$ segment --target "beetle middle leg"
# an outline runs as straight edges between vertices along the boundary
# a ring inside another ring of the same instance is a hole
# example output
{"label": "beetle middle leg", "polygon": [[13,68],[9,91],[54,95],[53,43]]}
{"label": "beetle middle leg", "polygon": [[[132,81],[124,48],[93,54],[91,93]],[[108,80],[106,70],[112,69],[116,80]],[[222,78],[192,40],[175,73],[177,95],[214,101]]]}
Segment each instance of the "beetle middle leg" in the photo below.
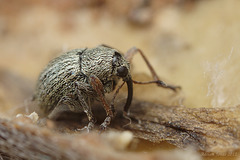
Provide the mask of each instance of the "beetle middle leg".
{"label": "beetle middle leg", "polygon": [[91,75],[90,78],[90,83],[95,91],[96,91],[100,99],[100,100],[102,103],[107,115],[104,121],[100,126],[100,128],[104,130],[110,123],[112,118],[114,117],[113,111],[113,107],[114,106],[110,107],[106,100],[105,96],[104,95],[104,91],[102,82],[99,79],[99,78],[94,75]]}
{"label": "beetle middle leg", "polygon": [[[78,100],[80,104],[83,108],[83,110],[86,114],[88,118],[89,122],[87,127],[86,125],[83,129],[87,129],[87,131],[91,130],[93,128],[96,121],[93,115],[90,104],[91,104],[90,99],[88,96],[86,100],[84,97],[81,91],[82,89],[90,93],[93,92],[89,90],[89,87],[82,85],[80,85],[82,84],[77,82],[75,83],[76,87],[76,94],[78,98]],[[87,103],[86,101],[87,100]]]}
{"label": "beetle middle leg", "polygon": [[86,90],[86,88],[76,82],[75,85],[75,92],[62,97],[56,106],[48,116],[48,118],[53,119],[57,119],[61,113],[68,111],[71,111],[77,113],[85,112],[87,116],[89,121],[88,125],[83,128],[83,129],[87,129],[87,131],[91,130],[94,126],[94,124],[96,121],[91,110],[90,101],[90,99],[89,98],[85,99],[83,94],[81,91],[82,89]]}
{"label": "beetle middle leg", "polygon": [[87,129],[87,131],[91,130],[93,128],[96,121],[91,110],[90,104],[90,100],[91,99],[87,98],[89,103],[87,104],[85,100],[83,95],[82,94],[80,90],[77,90],[77,96],[80,104],[83,108],[83,110],[86,114],[88,118],[89,122],[88,125],[83,128],[83,129]]}
{"label": "beetle middle leg", "polygon": [[138,84],[149,84],[154,83],[161,87],[170,89],[174,91],[176,91],[182,87],[179,86],[169,85],[164,82],[165,81],[160,80],[160,79],[150,63],[144,54],[141,50],[135,47],[132,47],[132,48],[128,50],[125,54],[125,57],[130,63],[132,59],[134,54],[136,53],[140,53],[140,54],[144,60],[148,67],[151,73],[154,80],[152,81],[142,82],[133,80],[133,83]]}

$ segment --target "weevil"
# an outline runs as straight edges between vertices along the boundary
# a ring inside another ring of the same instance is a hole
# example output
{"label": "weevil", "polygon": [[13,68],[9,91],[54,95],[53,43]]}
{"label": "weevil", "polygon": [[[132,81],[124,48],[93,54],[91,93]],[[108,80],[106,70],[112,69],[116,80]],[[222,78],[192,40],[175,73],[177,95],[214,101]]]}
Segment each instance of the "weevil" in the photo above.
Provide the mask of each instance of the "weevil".
{"label": "weevil", "polygon": [[[127,51],[124,55],[114,48],[105,45],[101,45],[94,48],[87,48],[75,49],[67,52],[52,60],[41,73],[39,77],[33,99],[37,102],[38,107],[51,119],[55,119],[59,114],[65,111],[80,112],[85,112],[88,118],[89,122],[85,128],[89,130],[93,128],[96,121],[91,109],[91,105],[94,100],[100,100],[106,112],[106,117],[100,126],[101,129],[105,129],[109,125],[115,114],[114,101],[119,90],[125,83],[127,84],[128,94],[125,106],[124,105],[123,112],[124,116],[127,117],[133,94],[133,83],[140,84],[146,84],[155,83],[159,86],[171,89],[175,91],[180,87],[169,85],[160,80],[153,68],[141,50],[134,47]],[[141,82],[133,80],[130,73],[130,63],[132,58],[135,53],[140,53],[150,70],[154,80],[146,82]],[[105,97],[105,94],[114,91],[120,79],[124,82],[117,88],[113,97],[110,106]]]}

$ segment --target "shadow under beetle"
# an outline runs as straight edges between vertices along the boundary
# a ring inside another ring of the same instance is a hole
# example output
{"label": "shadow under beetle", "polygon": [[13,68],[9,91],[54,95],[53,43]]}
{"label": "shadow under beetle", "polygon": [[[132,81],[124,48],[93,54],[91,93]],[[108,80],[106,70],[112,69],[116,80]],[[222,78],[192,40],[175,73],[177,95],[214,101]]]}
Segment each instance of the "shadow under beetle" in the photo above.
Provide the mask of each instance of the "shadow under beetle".
{"label": "shadow under beetle", "polygon": [[[121,87],[126,83],[128,90],[128,94],[125,106],[124,107],[123,114],[126,118],[131,104],[133,92],[133,83],[140,84],[146,84],[155,83],[159,86],[175,91],[181,87],[168,85],[159,79],[155,71],[141,50],[134,47],[129,50],[123,55],[119,53],[119,51],[111,47],[105,45],[101,45],[94,48],[89,48],[75,49],[67,52],[52,60],[42,72],[39,77],[34,95],[33,100],[37,102],[38,107],[51,119],[55,119],[59,114],[65,111],[80,112],[85,112],[89,121],[88,126],[84,127],[88,130],[93,128],[96,121],[91,110],[91,104],[95,99],[100,100],[106,112],[106,118],[100,126],[101,129],[105,129],[114,117],[114,100]],[[153,77],[153,81],[143,82],[132,80],[130,72],[130,61],[135,53],[140,53],[147,65]],[[105,94],[113,91],[121,78],[123,82],[116,90],[110,105],[106,102]]]}

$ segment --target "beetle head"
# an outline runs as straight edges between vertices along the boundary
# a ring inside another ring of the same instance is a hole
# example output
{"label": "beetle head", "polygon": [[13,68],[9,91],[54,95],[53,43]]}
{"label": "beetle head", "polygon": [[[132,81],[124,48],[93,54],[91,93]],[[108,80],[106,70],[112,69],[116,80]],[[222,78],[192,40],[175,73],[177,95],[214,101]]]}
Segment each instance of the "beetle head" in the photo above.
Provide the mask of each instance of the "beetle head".
{"label": "beetle head", "polygon": [[124,112],[128,112],[128,110],[131,104],[133,93],[133,84],[132,79],[130,73],[130,67],[129,63],[119,52],[115,51],[113,56],[112,63],[113,68],[112,73],[114,75],[115,75],[120,78],[127,83],[128,91],[128,95],[126,103],[124,107]]}

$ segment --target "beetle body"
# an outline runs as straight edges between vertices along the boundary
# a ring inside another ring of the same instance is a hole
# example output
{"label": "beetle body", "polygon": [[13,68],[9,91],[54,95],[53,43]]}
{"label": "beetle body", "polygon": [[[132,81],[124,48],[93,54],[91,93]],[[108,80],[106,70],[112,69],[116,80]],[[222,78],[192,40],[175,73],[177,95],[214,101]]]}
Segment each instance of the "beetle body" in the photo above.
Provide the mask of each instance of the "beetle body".
{"label": "beetle body", "polygon": [[[93,100],[101,98],[99,95],[111,92],[113,91],[119,80],[121,78],[125,81],[131,79],[129,72],[129,64],[125,58],[115,49],[109,47],[103,46],[97,46],[96,48],[86,49],[88,48],[79,49],[75,49],[65,53],[54,59],[50,62],[40,75],[37,84],[36,91],[34,95],[34,99],[37,103],[40,109],[48,116],[55,108],[56,112],[60,112],[66,110],[70,110],[76,112],[85,111],[89,117],[90,121],[92,117],[91,109],[91,104]],[[91,85],[91,76],[96,78],[96,79],[100,80],[100,90],[102,90],[102,93],[97,93],[98,87]],[[68,109],[65,107],[61,106],[62,103],[67,105]],[[54,111],[54,116],[56,114]]]}

